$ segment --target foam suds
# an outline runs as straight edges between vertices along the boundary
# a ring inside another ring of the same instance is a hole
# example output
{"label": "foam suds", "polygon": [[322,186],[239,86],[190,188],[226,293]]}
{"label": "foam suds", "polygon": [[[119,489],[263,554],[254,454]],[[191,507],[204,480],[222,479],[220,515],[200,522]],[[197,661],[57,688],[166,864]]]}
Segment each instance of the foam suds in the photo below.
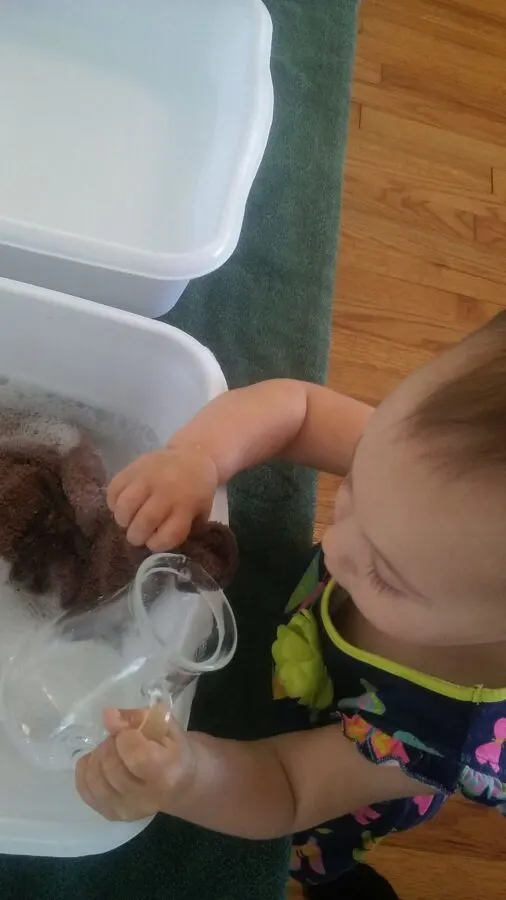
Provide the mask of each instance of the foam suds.
{"label": "foam suds", "polygon": [[27,414],[9,409],[7,410],[0,408],[0,448],[8,449],[22,446],[32,446],[43,445],[56,448],[60,454],[65,454],[78,445],[80,440],[80,431],[77,426],[62,422],[37,413],[31,413]]}
{"label": "foam suds", "polygon": [[16,588],[8,582],[9,566],[0,558],[0,673],[4,665],[15,652],[20,643],[31,636],[38,627],[46,621],[50,621],[56,617],[60,610],[59,599],[55,596],[47,595],[43,598],[31,596],[28,592]]}
{"label": "foam suds", "polygon": [[[152,429],[136,419],[130,418],[59,395],[44,391],[32,384],[8,380],[0,376],[0,415],[8,410],[28,416],[33,413],[34,419],[26,421],[24,437],[32,441],[52,441],[64,450],[76,441],[77,434],[72,426],[88,431],[103,456],[108,472],[111,476],[140,454],[157,448],[160,444],[160,439]],[[44,426],[43,419],[49,420]]]}

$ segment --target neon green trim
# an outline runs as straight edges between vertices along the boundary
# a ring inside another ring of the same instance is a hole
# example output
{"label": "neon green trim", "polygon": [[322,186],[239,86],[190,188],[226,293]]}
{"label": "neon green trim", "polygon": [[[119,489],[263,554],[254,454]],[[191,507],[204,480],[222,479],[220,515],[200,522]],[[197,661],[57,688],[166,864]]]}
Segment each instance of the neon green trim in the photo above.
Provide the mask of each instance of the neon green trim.
{"label": "neon green trim", "polygon": [[367,664],[432,691],[456,700],[478,703],[500,702],[506,700],[506,689],[490,689],[482,686],[466,687],[426,674],[394,662],[370,652],[361,650],[348,643],[338,632],[331,619],[329,605],[331,596],[336,586],[335,581],[330,581],[323,593],[321,603],[321,612],[323,625],[328,635],[337,648],[349,656]]}

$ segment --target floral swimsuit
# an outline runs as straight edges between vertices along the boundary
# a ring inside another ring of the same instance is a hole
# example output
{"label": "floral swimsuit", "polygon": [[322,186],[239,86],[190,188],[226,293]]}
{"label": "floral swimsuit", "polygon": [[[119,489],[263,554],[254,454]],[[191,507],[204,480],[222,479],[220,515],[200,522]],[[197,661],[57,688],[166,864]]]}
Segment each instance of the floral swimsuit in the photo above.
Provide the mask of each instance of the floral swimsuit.
{"label": "floral swimsuit", "polygon": [[348,600],[348,595],[332,582],[324,566],[322,554],[318,551],[287,607],[287,623],[279,627],[274,647],[274,692],[282,729],[288,732],[341,722],[345,734],[368,760],[377,764],[398,764],[410,775],[437,788],[438,794],[375,804],[293,837],[292,876],[307,885],[335,880],[366,855],[366,851],[392,833],[410,829],[435,815],[450,794],[459,791],[470,800],[506,811],[506,689],[467,688],[415,671],[354,647],[342,638],[332,623],[328,604]]}

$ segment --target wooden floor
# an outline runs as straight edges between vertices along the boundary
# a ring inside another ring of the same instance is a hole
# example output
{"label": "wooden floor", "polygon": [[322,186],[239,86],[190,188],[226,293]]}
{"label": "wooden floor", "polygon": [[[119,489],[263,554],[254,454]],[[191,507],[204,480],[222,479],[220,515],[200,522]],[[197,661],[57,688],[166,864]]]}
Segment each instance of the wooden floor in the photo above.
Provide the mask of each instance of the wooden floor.
{"label": "wooden floor", "polygon": [[[336,296],[330,381],[335,388],[376,404],[408,373],[506,305],[506,0],[364,0],[359,35],[344,196],[339,273]],[[506,822],[500,816],[455,799],[435,822],[391,841],[376,851],[375,863],[391,880],[403,900],[501,900],[506,897]],[[321,485],[318,523],[319,529],[330,519],[334,484],[327,479]]]}

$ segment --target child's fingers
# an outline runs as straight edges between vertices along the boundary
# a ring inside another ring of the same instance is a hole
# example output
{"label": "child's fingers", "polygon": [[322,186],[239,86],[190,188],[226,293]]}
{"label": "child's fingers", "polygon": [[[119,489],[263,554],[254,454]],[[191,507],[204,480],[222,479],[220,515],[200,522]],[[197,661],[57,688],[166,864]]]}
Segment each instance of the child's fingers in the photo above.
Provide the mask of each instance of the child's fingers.
{"label": "child's fingers", "polygon": [[122,710],[115,708],[106,708],[103,713],[102,716],[105,727],[109,733],[113,737],[121,731],[127,728],[140,728],[146,716],[146,710],[141,709],[137,710]]}
{"label": "child's fingers", "polygon": [[76,767],[75,778],[76,787],[81,797],[89,806],[102,815],[113,818],[117,816],[112,815],[120,802],[120,795],[113,787],[106,778],[102,767],[103,753],[96,751],[79,760]]}
{"label": "child's fingers", "polygon": [[87,775],[88,766],[90,757],[87,756],[80,759],[77,764],[75,772],[75,785],[78,793],[81,798],[88,806],[96,811],[96,812],[101,813],[98,802],[91,788],[88,784]]}
{"label": "child's fingers", "polygon": [[115,507],[120,495],[135,479],[135,474],[136,462],[128,466],[113,477],[109,484],[107,491],[107,502],[112,511]]}
{"label": "child's fingers", "polygon": [[119,526],[123,528],[128,528],[140,510],[148,500],[150,496],[151,489],[148,483],[139,479],[128,484],[119,495],[115,503],[110,505],[116,521]]}
{"label": "child's fingers", "polygon": [[146,711],[142,723],[137,727],[147,740],[163,744],[170,731],[172,712],[172,706],[165,703],[159,703],[152,706]]}
{"label": "child's fingers", "polygon": [[179,749],[176,744],[168,740],[161,744],[149,741],[137,730],[128,729],[118,734],[115,740],[118,755],[131,775],[142,781],[150,783],[166,780],[170,767],[179,761]]}
{"label": "child's fingers", "polygon": [[165,552],[179,546],[187,539],[192,527],[192,520],[190,516],[186,514],[175,514],[168,517],[154,532],[147,542],[148,548],[154,552]]}
{"label": "child's fingers", "polygon": [[157,706],[135,709],[130,709],[106,708],[103,712],[102,717],[105,727],[111,736],[115,736],[128,728],[139,730],[149,739],[156,739],[151,736],[150,730],[146,728],[147,724],[152,722],[157,724],[158,730],[162,729],[161,738],[165,736],[167,732],[167,726],[170,716],[170,710],[165,706]]}
{"label": "child's fingers", "polygon": [[144,792],[146,785],[129,770],[119,755],[116,742],[111,742],[103,756],[102,761],[102,772],[107,782],[118,795],[122,797],[134,797]]}
{"label": "child's fingers", "polygon": [[130,524],[127,533],[127,540],[134,546],[145,546],[170,513],[170,508],[166,495],[152,494],[148,498],[137,512]]}
{"label": "child's fingers", "polygon": [[[106,742],[103,746],[104,771],[114,788],[121,792],[133,791],[139,785],[144,785],[143,775],[139,773],[139,760],[147,759],[147,775],[145,780],[158,779],[158,763],[165,768],[170,765],[171,755],[167,750],[165,739],[169,732],[174,734],[175,723],[171,719],[171,714],[167,706],[159,705],[146,709],[123,710],[113,709],[105,710],[103,717],[104,723],[115,740]],[[125,738],[123,732],[132,732],[134,738]],[[160,748],[162,753],[158,754]]]}

